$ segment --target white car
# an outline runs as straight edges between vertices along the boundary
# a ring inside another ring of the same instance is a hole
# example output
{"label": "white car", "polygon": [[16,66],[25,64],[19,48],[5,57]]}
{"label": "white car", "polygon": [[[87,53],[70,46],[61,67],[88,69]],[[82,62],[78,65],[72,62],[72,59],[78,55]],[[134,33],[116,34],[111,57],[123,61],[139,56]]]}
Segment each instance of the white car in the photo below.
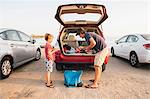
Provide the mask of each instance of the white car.
{"label": "white car", "polygon": [[118,56],[129,60],[131,65],[136,67],[139,66],[139,63],[150,63],[150,34],[134,34],[132,35],[128,35],[124,36],[115,42],[116,43],[115,45],[111,47],[111,50],[112,56]]}
{"label": "white car", "polygon": [[7,78],[10,74],[13,68],[17,67],[29,61],[34,60],[32,59],[39,60],[41,57],[41,51],[40,46],[36,45],[35,44],[35,39],[34,41],[31,37],[20,31],[12,29],[8,29],[2,28],[0,30],[0,79],[2,79]]}

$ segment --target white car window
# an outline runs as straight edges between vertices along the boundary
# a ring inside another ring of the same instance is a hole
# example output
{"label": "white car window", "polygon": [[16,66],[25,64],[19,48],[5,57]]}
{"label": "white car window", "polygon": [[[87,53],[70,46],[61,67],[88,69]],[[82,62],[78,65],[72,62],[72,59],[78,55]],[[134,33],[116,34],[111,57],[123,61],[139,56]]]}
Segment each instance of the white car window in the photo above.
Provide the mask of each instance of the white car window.
{"label": "white car window", "polygon": [[6,37],[6,36],[5,32],[1,32],[3,33],[0,33],[0,38],[2,38],[4,40],[8,39]]}
{"label": "white car window", "polygon": [[142,35],[141,36],[146,40],[150,40],[150,34],[144,34]]}
{"label": "white car window", "polygon": [[125,36],[123,37],[117,41],[119,42],[117,43],[122,43],[126,42],[126,41],[128,37],[129,36]]}
{"label": "white car window", "polygon": [[8,30],[10,31],[6,31],[7,40],[20,41],[20,39],[17,32],[13,30]]}
{"label": "white car window", "polygon": [[22,41],[27,42],[31,40],[31,39],[32,38],[27,35],[19,31],[20,32],[18,32],[20,36]]}
{"label": "white car window", "polygon": [[92,13],[80,14],[72,13],[70,14],[62,14],[62,16],[61,17],[64,22],[73,21],[80,20],[93,21],[97,22],[101,16],[101,14]]}
{"label": "white car window", "polygon": [[138,37],[133,35],[131,36],[129,36],[127,40],[127,42],[134,43],[132,42],[137,42],[138,41]]}

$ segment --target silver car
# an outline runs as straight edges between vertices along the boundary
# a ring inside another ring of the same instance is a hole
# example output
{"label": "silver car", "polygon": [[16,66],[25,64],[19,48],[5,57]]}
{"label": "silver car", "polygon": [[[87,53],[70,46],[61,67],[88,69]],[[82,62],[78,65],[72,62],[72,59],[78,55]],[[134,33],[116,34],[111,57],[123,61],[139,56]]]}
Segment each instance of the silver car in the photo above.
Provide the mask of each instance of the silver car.
{"label": "silver car", "polygon": [[29,61],[34,60],[32,59],[39,60],[41,57],[41,51],[40,46],[33,44],[36,42],[31,37],[20,31],[12,29],[7,29],[4,28],[0,29],[0,79],[8,78],[13,68],[17,67]]}

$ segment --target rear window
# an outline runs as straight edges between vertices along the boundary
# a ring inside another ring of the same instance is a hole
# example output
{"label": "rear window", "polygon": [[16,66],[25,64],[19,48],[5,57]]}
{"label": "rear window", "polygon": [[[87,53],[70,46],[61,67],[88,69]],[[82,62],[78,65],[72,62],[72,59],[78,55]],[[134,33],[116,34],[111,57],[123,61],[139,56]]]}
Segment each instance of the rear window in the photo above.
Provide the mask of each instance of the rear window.
{"label": "rear window", "polygon": [[3,33],[0,33],[0,38],[3,38],[1,39],[6,40],[6,37],[5,32],[1,32]]}
{"label": "rear window", "polygon": [[91,13],[93,14],[89,13],[83,14],[78,14],[74,13],[76,14],[63,14],[61,17],[62,19],[65,23],[71,21],[82,21],[80,20],[85,21],[92,21],[96,22],[100,20],[98,19],[102,16],[99,14]]}
{"label": "rear window", "polygon": [[149,34],[145,34],[141,36],[146,40],[150,40],[150,35]]}

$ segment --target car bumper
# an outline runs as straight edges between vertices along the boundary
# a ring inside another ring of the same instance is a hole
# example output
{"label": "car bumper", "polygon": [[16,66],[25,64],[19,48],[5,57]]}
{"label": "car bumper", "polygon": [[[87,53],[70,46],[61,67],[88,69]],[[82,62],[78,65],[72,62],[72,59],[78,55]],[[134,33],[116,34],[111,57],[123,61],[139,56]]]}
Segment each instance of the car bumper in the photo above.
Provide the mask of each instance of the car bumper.
{"label": "car bumper", "polygon": [[139,57],[139,62],[142,63],[150,63],[150,50],[147,50],[140,55],[139,55],[138,59]]}

